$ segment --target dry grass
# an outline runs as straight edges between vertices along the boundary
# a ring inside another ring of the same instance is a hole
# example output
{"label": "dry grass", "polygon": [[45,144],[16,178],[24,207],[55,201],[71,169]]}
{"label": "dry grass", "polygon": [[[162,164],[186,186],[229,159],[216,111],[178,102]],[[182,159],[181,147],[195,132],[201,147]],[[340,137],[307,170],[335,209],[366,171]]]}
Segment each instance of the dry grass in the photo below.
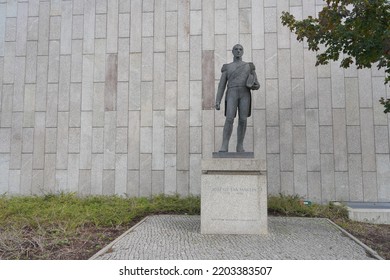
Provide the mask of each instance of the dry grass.
{"label": "dry grass", "polygon": [[49,195],[41,197],[0,197],[0,259],[87,259],[106,244],[114,239],[141,218],[149,214],[164,213],[176,213],[199,214],[200,201],[198,197],[179,198],[178,196],[157,196],[150,199],[142,198],[125,198],[114,196],[95,196],[81,198],[73,194],[61,194],[59,195]]}
{"label": "dry grass", "polygon": [[[0,259],[87,259],[145,216],[151,214],[165,213],[188,214],[200,214],[200,201],[199,197],[180,198],[176,196],[158,196],[150,199],[144,198],[124,198],[113,196],[105,196],[80,198],[73,194],[60,194],[41,197],[0,197]],[[310,206],[303,205],[299,197],[295,196],[279,196],[268,197],[269,213],[275,215],[311,217],[325,217],[331,219],[375,250],[386,259],[390,259],[390,225],[375,225],[353,222],[348,219],[346,208],[339,206],[314,204]]]}

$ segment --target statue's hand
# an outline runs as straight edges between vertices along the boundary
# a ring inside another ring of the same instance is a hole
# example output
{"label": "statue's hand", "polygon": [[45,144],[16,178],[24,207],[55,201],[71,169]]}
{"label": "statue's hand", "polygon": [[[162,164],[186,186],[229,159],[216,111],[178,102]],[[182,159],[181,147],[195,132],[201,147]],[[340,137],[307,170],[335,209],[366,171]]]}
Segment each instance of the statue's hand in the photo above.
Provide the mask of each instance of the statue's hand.
{"label": "statue's hand", "polygon": [[220,110],[220,103],[216,103],[215,105],[215,109],[218,110]]}

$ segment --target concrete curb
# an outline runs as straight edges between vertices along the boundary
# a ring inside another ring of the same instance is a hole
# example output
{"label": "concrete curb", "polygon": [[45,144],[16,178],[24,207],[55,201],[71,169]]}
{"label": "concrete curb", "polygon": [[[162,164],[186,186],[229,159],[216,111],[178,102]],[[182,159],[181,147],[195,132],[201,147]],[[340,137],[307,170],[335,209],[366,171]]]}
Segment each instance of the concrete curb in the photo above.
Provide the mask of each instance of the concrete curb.
{"label": "concrete curb", "polygon": [[358,244],[359,245],[363,247],[366,251],[368,253],[374,258],[378,259],[379,260],[384,260],[377,252],[372,249],[362,242],[357,238],[338,225],[329,219],[327,219],[330,224],[331,224],[342,232],[348,237]]}
{"label": "concrete curb", "polygon": [[129,233],[134,230],[148,219],[148,216],[144,218],[132,227],[126,231],[110,243],[95,254],[90,258],[88,259],[90,260],[94,260],[101,255],[103,255],[108,251],[118,242],[125,236]]}

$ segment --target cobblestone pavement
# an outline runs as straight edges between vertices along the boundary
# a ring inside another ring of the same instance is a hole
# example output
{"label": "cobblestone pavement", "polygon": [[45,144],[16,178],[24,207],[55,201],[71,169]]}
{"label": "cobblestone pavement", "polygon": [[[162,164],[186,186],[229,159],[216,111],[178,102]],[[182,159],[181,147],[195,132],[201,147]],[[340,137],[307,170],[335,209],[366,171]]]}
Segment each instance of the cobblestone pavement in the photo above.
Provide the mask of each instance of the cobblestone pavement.
{"label": "cobblestone pavement", "polygon": [[192,260],[251,259],[285,259],[299,259],[303,260],[314,259],[374,259],[365,248],[357,243],[326,219],[286,217],[268,217],[269,235],[200,235],[200,216],[172,215],[160,215],[158,216],[150,216],[95,255],[92,259],[121,260],[150,260],[168,260],[173,259]]}

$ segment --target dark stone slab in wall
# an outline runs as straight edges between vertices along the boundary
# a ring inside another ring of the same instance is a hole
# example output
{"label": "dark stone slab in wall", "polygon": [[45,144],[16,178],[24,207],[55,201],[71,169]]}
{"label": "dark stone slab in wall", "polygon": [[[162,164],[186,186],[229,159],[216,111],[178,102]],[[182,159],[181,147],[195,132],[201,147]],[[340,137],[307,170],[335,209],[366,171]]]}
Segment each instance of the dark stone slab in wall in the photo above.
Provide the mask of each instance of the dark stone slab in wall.
{"label": "dark stone slab in wall", "polygon": [[117,91],[118,73],[118,69],[117,54],[108,54],[107,57],[106,61],[105,84],[104,96],[105,111],[116,111]]}
{"label": "dark stone slab in wall", "polygon": [[214,109],[215,101],[215,79],[214,56],[214,51],[210,50],[206,50],[202,52],[202,110],[210,110]]}

